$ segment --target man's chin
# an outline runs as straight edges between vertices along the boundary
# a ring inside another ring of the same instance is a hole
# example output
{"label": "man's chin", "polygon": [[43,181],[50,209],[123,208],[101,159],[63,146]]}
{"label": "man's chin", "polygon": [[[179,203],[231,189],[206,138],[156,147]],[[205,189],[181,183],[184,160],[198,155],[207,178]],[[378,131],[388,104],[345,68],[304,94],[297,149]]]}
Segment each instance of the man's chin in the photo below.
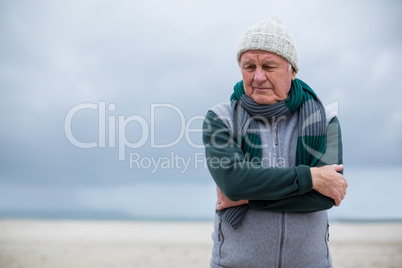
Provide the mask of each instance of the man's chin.
{"label": "man's chin", "polygon": [[261,96],[256,96],[258,97],[253,97],[253,99],[257,104],[264,105],[269,105],[273,104],[277,102],[278,101],[274,99],[269,97]]}

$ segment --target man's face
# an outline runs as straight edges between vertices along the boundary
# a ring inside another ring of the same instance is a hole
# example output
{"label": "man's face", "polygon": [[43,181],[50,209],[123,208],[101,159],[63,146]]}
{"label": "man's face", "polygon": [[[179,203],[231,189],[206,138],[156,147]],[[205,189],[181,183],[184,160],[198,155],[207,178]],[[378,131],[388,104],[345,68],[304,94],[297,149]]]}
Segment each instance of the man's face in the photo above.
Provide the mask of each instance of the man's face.
{"label": "man's face", "polygon": [[253,99],[256,103],[261,104],[269,105],[286,99],[290,90],[291,84],[291,80],[294,80],[296,74],[293,70],[289,71],[288,66],[289,66],[287,60],[276,54],[270,52],[258,50],[250,50],[252,51],[247,51],[242,54],[240,60],[240,66],[243,78],[244,89],[247,96]]}

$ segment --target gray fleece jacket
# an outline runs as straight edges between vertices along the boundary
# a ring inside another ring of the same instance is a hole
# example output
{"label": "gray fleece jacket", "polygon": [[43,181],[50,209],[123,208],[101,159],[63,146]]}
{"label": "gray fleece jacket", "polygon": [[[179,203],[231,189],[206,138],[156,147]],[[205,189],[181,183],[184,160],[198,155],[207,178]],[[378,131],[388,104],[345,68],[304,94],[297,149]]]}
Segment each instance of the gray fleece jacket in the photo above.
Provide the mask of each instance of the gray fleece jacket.
{"label": "gray fleece jacket", "polygon": [[[217,105],[208,111],[204,124],[203,136],[208,166],[212,176],[218,186],[227,197],[232,200],[248,199],[250,207],[239,228],[235,229],[216,215],[212,237],[214,243],[210,265],[214,267],[248,268],[259,267],[304,267],[309,268],[320,267],[332,267],[331,257],[328,246],[329,230],[327,210],[333,206],[333,200],[319,194],[312,189],[312,181],[309,167],[301,165],[295,168],[295,159],[298,134],[298,113],[296,112],[287,118],[283,117],[273,120],[270,125],[259,124],[262,148],[262,160],[260,166],[251,168],[239,165],[242,161],[242,150],[233,142],[232,115],[232,109],[230,103]],[[327,122],[327,149],[317,166],[342,163],[342,147],[339,123],[333,112],[326,108]],[[217,159],[222,161],[226,165],[217,165]]]}

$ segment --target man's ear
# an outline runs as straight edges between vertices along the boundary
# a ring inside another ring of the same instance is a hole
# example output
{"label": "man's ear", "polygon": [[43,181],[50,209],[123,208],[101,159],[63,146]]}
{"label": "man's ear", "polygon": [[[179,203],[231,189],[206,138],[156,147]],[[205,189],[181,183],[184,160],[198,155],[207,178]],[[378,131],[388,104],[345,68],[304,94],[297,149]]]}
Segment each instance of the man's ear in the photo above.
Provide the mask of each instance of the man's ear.
{"label": "man's ear", "polygon": [[294,80],[295,80],[296,76],[296,72],[294,70],[292,66],[292,70],[291,79]]}

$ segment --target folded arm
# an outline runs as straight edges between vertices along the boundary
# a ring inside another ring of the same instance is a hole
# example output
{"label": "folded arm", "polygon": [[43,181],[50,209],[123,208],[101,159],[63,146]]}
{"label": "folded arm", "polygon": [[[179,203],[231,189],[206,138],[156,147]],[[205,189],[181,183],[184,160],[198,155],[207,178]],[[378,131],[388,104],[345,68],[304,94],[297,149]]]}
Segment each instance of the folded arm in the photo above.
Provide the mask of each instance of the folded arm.
{"label": "folded arm", "polygon": [[[248,202],[249,206],[254,208],[275,211],[313,212],[331,208],[334,204],[339,205],[346,191],[347,182],[338,172],[344,167],[327,165],[342,163],[342,144],[338,118],[333,119],[327,128],[327,148],[325,153],[320,159],[315,168],[302,165],[294,168],[284,168],[264,167],[258,164],[246,165],[243,153],[231,135],[230,131],[226,126],[213,112],[209,112],[204,123],[203,139],[206,146],[206,156],[209,169],[219,189],[218,194],[222,189],[221,199],[218,195],[218,203],[217,210],[241,204]],[[213,165],[212,158],[225,162],[225,166]],[[233,154],[237,154],[237,159],[233,160]],[[240,184],[238,180],[240,176]]]}
{"label": "folded arm", "polygon": [[244,154],[234,138],[232,133],[220,119],[211,110],[207,115],[203,127],[203,140],[205,147],[207,165],[211,174],[217,185],[222,192],[229,200],[236,201],[245,199],[250,200],[277,200],[303,194],[311,191],[313,187],[310,169],[310,167],[305,165],[300,165],[296,167],[288,167],[284,168],[263,166],[256,162],[246,161]]}
{"label": "folded arm", "polygon": [[344,198],[348,184],[342,175],[343,173],[343,165],[342,142],[340,126],[337,118],[334,118],[327,127],[327,141],[325,154],[323,154],[315,166],[311,168],[313,184],[313,190],[305,194],[279,200],[266,200],[250,201],[248,206],[258,209],[263,209],[273,211],[312,212],[331,208],[334,205],[339,206]]}

